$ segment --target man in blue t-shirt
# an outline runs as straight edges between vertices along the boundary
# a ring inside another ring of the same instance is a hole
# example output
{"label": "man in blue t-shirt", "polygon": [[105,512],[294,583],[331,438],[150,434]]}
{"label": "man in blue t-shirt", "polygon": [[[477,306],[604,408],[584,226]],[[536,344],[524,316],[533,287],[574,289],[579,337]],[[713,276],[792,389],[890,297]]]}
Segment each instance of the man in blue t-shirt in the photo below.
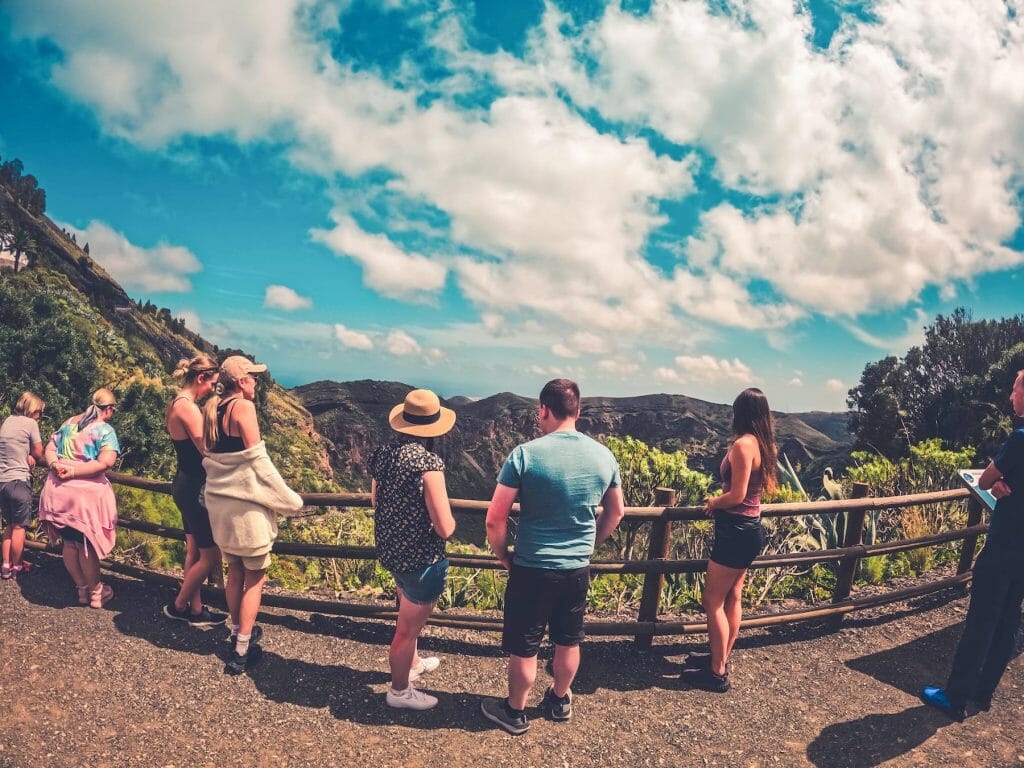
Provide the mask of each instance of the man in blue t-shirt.
{"label": "man in blue t-shirt", "polygon": [[[945,689],[933,686],[924,687],[922,694],[923,701],[961,722],[965,717],[967,701],[973,701],[981,710],[988,711],[995,690],[1012,656],[1024,600],[1024,462],[1024,429],[1015,429],[979,479],[979,487],[990,491],[997,500],[985,546],[974,564],[970,608]],[[1024,370],[1018,372],[1009,397],[1015,414],[1019,418],[1024,417]]]}
{"label": "man in blue t-shirt", "polygon": [[[576,383],[563,378],[547,382],[540,395],[539,424],[544,436],[514,448],[502,468],[486,517],[488,543],[510,575],[506,589],[502,648],[509,654],[509,690],[507,699],[485,699],[481,706],[484,715],[510,734],[519,735],[529,728],[524,712],[527,698],[536,676],[538,651],[546,629],[554,646],[554,683],[545,693],[542,706],[549,718],[561,722],[571,718],[571,684],[578,669],[589,578],[589,561],[596,545],[607,539],[621,520],[624,510],[618,465],[608,448],[574,429],[579,415],[580,393]],[[521,506],[514,553],[510,555],[507,544],[507,521],[517,495]]]}

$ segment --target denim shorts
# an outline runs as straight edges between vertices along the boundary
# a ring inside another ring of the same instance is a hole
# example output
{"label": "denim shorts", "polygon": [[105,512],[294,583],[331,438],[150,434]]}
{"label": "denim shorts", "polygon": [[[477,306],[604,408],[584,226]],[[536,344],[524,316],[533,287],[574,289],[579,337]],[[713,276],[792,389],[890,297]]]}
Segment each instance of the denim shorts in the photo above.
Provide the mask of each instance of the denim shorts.
{"label": "denim shorts", "polygon": [[396,583],[401,590],[404,598],[417,605],[429,605],[435,603],[444,590],[449,566],[449,559],[445,558],[424,568],[407,572],[392,572],[393,577]]}

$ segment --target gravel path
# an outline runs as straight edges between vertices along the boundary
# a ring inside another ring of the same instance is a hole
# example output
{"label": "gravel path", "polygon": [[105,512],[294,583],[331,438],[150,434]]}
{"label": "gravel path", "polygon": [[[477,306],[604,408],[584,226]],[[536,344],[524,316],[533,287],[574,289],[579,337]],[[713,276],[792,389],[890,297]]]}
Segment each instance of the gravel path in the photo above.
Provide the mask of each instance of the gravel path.
{"label": "gravel path", "polygon": [[[383,703],[391,625],[270,609],[263,615],[265,659],[250,675],[233,678],[222,675],[223,629],[198,630],[164,619],[159,610],[169,593],[139,581],[108,575],[116,596],[104,611],[70,606],[73,593],[59,558],[35,553],[38,569],[20,582],[0,582],[0,766],[223,768],[227,766],[539,766],[812,766],[833,768],[882,765],[1024,766],[1024,659],[1014,660],[991,709],[958,725],[919,704],[915,694],[923,684],[944,679],[965,611],[966,598],[946,595],[849,617],[838,633],[812,623],[742,635],[733,664],[734,690],[722,696],[688,689],[678,679],[679,662],[697,644],[659,637],[650,653],[635,652],[630,641],[592,640],[585,645],[573,722],[555,725],[532,712],[530,732],[516,739],[491,728],[478,711],[480,695],[499,695],[504,689],[504,664],[493,635],[428,628],[420,647],[443,658],[442,666],[422,686],[440,698],[438,707],[426,713],[389,710]],[[542,670],[534,693],[536,702],[551,678]]]}

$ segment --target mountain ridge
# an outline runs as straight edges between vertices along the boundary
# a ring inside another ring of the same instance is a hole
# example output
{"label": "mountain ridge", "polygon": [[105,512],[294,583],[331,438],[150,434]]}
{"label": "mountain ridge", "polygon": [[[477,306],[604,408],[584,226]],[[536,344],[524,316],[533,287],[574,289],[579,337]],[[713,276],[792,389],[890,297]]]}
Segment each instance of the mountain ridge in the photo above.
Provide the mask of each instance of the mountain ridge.
{"label": "mountain ridge", "polygon": [[[628,435],[666,451],[684,450],[692,467],[716,476],[718,466],[731,438],[732,407],[683,395],[658,394],[622,397],[595,396],[582,398],[578,429],[597,438]],[[536,421],[537,399],[510,392],[503,392],[475,400],[460,396],[440,400],[457,413],[456,425],[439,446],[446,461],[450,494],[469,498],[489,498],[498,468],[514,445],[540,435]],[[413,387],[405,382],[365,380],[343,382],[320,380],[291,389],[312,415],[318,432],[329,442],[333,468],[350,486],[366,488],[369,482],[367,466],[373,448],[391,439],[386,417]],[[847,414],[811,411],[800,415],[774,411],[779,448],[793,463],[806,466],[841,457],[853,443],[853,436],[842,432]]]}

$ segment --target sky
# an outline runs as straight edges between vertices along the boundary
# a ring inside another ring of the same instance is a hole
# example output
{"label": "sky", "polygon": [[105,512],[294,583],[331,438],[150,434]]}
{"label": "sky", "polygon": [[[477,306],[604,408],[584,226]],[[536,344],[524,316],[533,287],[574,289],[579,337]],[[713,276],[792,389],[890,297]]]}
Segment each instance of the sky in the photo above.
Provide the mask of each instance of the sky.
{"label": "sky", "polygon": [[132,296],[168,308],[217,345],[247,349],[287,386],[318,380],[388,379],[473,398],[507,390],[531,396],[556,375],[575,378],[586,396],[671,392],[727,403],[745,386],[760,386],[779,411],[840,410],[866,364],[918,344],[934,315],[965,305],[980,319],[1017,314],[1024,261],[1024,2],[1017,0],[742,1],[281,0],[138,2],[134,0],[6,0],[0,7],[0,157],[19,157],[47,191],[47,214],[75,235]]}

